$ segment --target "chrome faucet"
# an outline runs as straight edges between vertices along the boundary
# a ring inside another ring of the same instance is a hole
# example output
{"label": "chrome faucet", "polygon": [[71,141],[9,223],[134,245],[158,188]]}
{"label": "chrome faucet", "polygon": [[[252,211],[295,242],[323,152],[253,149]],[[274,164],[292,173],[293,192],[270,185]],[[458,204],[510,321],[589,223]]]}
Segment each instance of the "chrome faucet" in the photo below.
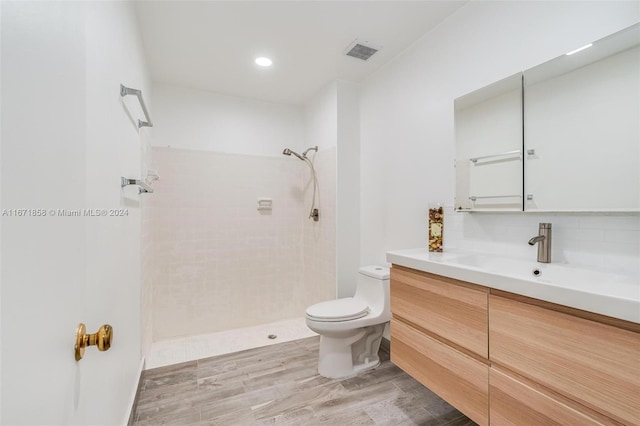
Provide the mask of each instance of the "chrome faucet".
{"label": "chrome faucet", "polygon": [[551,263],[551,242],[552,234],[551,223],[539,223],[539,235],[532,238],[527,243],[532,246],[539,242],[538,248],[537,261],[541,263]]}

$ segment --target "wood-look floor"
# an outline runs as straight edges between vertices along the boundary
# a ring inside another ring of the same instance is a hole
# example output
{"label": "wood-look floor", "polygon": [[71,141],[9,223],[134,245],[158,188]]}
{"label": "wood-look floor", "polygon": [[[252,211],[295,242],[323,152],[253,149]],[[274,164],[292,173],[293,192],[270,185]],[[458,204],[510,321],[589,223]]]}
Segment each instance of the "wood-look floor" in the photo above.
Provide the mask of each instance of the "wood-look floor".
{"label": "wood-look floor", "polygon": [[317,375],[317,363],[319,336],[295,341],[148,370],[143,373],[138,401],[132,417],[135,425],[380,425],[475,425],[472,421],[392,364],[386,356],[378,368],[349,379],[333,380]]}

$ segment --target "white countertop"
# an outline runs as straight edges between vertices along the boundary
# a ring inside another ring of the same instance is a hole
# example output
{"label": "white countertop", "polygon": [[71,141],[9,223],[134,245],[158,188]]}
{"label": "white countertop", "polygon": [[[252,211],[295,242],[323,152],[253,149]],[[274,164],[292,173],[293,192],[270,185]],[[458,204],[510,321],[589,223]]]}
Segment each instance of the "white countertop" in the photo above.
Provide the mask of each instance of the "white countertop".
{"label": "white countertop", "polygon": [[[529,260],[454,250],[442,253],[428,253],[425,248],[387,251],[387,261],[394,264],[477,284],[488,287],[579,309],[629,321],[640,323],[640,280],[638,276],[621,275],[556,263],[544,264]],[[534,269],[540,274],[534,277]]]}

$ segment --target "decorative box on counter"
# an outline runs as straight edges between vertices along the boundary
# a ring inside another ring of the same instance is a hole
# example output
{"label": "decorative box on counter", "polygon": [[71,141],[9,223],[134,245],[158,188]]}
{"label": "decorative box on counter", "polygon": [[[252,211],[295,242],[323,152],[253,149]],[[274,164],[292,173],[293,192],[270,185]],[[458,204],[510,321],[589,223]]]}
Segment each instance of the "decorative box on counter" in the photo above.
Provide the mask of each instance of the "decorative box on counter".
{"label": "decorative box on counter", "polygon": [[428,252],[443,252],[443,218],[444,214],[442,205],[438,204],[434,204],[429,207],[428,221],[429,223],[429,233]]}

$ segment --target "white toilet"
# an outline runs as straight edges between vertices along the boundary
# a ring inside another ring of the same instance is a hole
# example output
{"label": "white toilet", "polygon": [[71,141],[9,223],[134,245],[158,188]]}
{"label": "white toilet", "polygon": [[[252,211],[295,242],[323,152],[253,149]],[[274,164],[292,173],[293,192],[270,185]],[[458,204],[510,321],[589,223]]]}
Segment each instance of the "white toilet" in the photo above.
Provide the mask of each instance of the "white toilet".
{"label": "white toilet", "polygon": [[329,378],[343,378],[353,376],[361,372],[377,367],[379,363],[378,350],[385,326],[390,319],[390,294],[389,267],[367,266],[359,270],[357,288],[354,297],[325,301],[308,307],[306,311],[306,325],[321,336],[320,343],[318,371],[320,375]]}

